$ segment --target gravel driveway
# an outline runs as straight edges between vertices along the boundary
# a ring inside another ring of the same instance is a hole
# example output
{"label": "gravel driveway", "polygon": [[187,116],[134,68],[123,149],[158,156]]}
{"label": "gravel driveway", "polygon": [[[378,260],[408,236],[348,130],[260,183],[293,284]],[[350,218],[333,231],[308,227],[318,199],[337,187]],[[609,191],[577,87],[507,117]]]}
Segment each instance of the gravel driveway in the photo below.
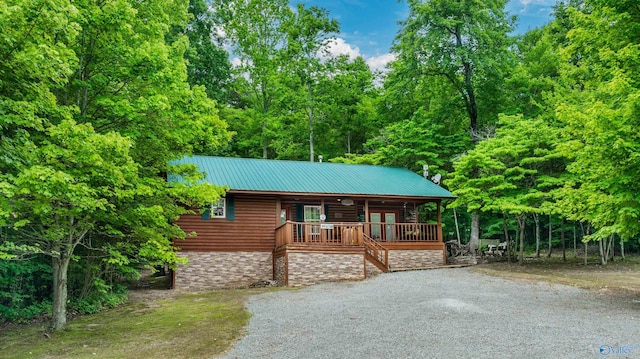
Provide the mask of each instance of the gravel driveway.
{"label": "gravel driveway", "polygon": [[361,282],[328,283],[295,290],[284,290],[251,297],[248,307],[253,316],[247,329],[248,333],[223,358],[514,358],[587,358],[591,357],[640,358],[640,298],[616,298],[566,286],[507,280],[475,273],[467,268],[458,268],[384,274]]}

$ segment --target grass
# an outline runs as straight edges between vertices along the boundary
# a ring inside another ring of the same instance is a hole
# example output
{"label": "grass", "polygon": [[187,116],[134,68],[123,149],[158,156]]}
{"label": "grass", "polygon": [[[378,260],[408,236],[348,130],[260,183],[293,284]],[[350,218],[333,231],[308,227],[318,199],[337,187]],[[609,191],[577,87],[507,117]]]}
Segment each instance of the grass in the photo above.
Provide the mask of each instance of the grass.
{"label": "grass", "polygon": [[[247,296],[273,290],[274,289],[250,289],[222,290],[193,294],[178,294],[172,291],[137,291],[137,298],[118,308],[94,315],[76,318],[70,321],[66,330],[46,334],[46,323],[13,327],[0,332],[0,358],[137,358],[209,358],[224,353],[243,333],[251,315],[244,309]],[[503,262],[483,264],[474,267],[475,271],[491,275],[520,280],[540,281],[573,286],[613,294],[640,296],[640,257],[629,257],[624,261],[611,262],[605,266],[597,265],[597,258],[590,258],[587,266],[583,265],[583,259],[570,256],[565,263],[560,257],[528,259],[523,265]]]}
{"label": "grass", "polygon": [[640,295],[640,258],[628,256],[623,262],[619,259],[604,266],[597,264],[598,259],[594,257],[589,258],[588,265],[584,266],[582,257],[575,258],[568,254],[566,263],[561,257],[553,256],[549,258],[544,257],[527,259],[523,264],[501,262],[484,264],[475,267],[475,271],[490,275],[523,280],[540,281],[573,286],[596,291],[614,294],[625,294]]}
{"label": "grass", "polygon": [[73,319],[66,330],[45,334],[46,322],[37,325],[21,326],[0,333],[0,358],[137,358],[210,358],[227,350],[243,333],[243,329],[248,323],[250,315],[245,309],[245,301],[249,295],[265,292],[274,289],[239,289],[237,290],[219,290],[205,293],[176,295],[167,290],[168,297],[153,299],[142,298],[130,301],[124,306],[98,314]]}

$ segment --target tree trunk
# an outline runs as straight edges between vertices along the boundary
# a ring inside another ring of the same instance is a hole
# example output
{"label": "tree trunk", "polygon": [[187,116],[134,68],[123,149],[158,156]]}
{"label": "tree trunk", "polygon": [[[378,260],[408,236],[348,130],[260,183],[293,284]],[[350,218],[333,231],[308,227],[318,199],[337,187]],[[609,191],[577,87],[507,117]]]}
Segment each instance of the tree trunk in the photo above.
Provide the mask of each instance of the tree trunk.
{"label": "tree trunk", "polygon": [[66,327],[66,306],[68,293],[67,290],[67,282],[68,268],[71,257],[62,251],[58,251],[61,255],[52,258],[53,282],[53,291],[52,314],[50,327],[54,330],[63,329]]}
{"label": "tree trunk", "polygon": [[461,243],[460,233],[458,221],[457,217],[457,213],[455,208],[453,208],[454,219],[456,228],[456,232],[458,245],[462,244]]}
{"label": "tree trunk", "polygon": [[509,252],[510,244],[510,239],[508,231],[507,220],[506,216],[507,215],[503,214],[503,227],[505,238],[506,244],[507,260],[509,263],[511,262],[510,251]]}
{"label": "tree trunk", "polygon": [[564,226],[565,222],[564,217],[561,222],[560,231],[561,240],[562,250],[563,261],[566,261],[566,252],[565,239],[565,235]]}
{"label": "tree trunk", "polygon": [[517,218],[520,232],[519,237],[519,257],[518,262],[521,266],[522,265],[524,260],[524,239],[525,233],[526,219],[526,215],[519,215]]}
{"label": "tree trunk", "polygon": [[477,252],[479,243],[480,220],[479,212],[473,212],[471,215],[471,230],[469,244],[469,248],[472,254],[476,256]]}
{"label": "tree trunk", "polygon": [[539,215],[537,214],[533,214],[533,216],[535,223],[535,228],[536,248],[536,257],[540,258],[540,243],[541,237],[540,228],[540,224]]}
{"label": "tree trunk", "polygon": [[624,260],[625,260],[625,254],[624,241],[622,237],[621,236],[620,240],[621,259]]}
{"label": "tree trunk", "polygon": [[601,239],[598,241],[599,245],[599,251],[601,263],[602,265],[606,265],[607,263],[607,261],[605,249],[605,245],[603,244],[604,240],[602,239]]}
{"label": "tree trunk", "polygon": [[549,230],[548,235],[548,250],[547,257],[550,258],[552,254],[552,232],[551,215],[549,215],[549,222],[548,226]]}
{"label": "tree trunk", "polygon": [[584,242],[584,246],[583,244],[584,250],[584,265],[586,266],[588,263],[588,242]]}
{"label": "tree trunk", "polygon": [[573,224],[573,245],[574,257],[577,257],[577,232],[575,224],[575,221]]}
{"label": "tree trunk", "polygon": [[309,138],[310,158],[310,162],[314,162],[315,160],[314,146],[313,139],[313,98],[312,87],[311,83],[308,83],[309,106],[308,112],[309,122]]}
{"label": "tree trunk", "polygon": [[[463,61],[463,71],[465,78],[464,90],[460,89],[463,99],[465,102],[470,121],[470,130],[473,146],[477,145],[479,141],[477,120],[478,118],[478,111],[472,79],[473,77],[473,67],[469,61]],[[458,26],[455,28],[454,34],[456,38],[456,44],[458,48],[462,47],[463,36]],[[456,87],[455,83],[452,84]]]}
{"label": "tree trunk", "polygon": [[267,129],[268,127],[267,116],[269,112],[269,106],[268,97],[265,86],[263,83],[262,94],[262,110],[263,114],[262,123],[262,139],[263,159],[268,159],[268,148]]}
{"label": "tree trunk", "polygon": [[[583,223],[584,222],[580,222],[580,226],[582,235],[581,237],[584,241],[584,237],[589,234],[590,234],[590,225],[587,225],[586,230]],[[584,243],[584,265],[586,266],[588,263],[588,242],[582,242]]]}

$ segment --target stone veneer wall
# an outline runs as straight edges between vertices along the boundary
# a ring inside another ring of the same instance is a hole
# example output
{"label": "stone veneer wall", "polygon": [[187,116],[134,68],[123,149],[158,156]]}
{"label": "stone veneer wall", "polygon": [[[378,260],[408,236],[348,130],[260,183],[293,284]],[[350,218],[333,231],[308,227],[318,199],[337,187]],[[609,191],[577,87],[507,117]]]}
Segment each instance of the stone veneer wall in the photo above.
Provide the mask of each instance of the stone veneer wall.
{"label": "stone veneer wall", "polygon": [[277,285],[282,286],[286,285],[286,256],[284,255],[280,255],[275,258],[274,263],[274,279],[277,283]]}
{"label": "stone veneer wall", "polygon": [[316,253],[288,251],[288,286],[294,286],[309,285],[322,282],[344,280],[361,280],[365,278],[364,267],[364,258],[363,253]]}
{"label": "stone veneer wall", "polygon": [[187,251],[178,253],[179,256],[189,258],[189,263],[185,266],[181,264],[176,272],[174,285],[175,289],[196,290],[214,288],[246,286],[259,281],[273,280],[273,261],[271,252],[203,252]]}
{"label": "stone veneer wall", "polygon": [[398,270],[417,269],[430,268],[442,266],[445,264],[443,260],[443,250],[389,250],[388,257],[390,270]]}

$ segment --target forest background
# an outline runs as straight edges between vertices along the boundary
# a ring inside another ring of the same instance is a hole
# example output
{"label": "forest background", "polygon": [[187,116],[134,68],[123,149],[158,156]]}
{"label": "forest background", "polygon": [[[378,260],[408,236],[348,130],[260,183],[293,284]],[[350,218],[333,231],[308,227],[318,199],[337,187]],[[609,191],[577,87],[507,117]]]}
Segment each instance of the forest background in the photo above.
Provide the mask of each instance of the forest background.
{"label": "forest background", "polygon": [[[121,280],[136,277],[143,266],[179,262],[171,242],[186,235],[172,223],[178,216],[223,194],[220,187],[196,184],[201,177],[196,168],[171,166],[171,160],[193,154],[315,161],[319,155],[330,161],[404,167],[421,174],[424,165],[443,176],[442,185],[458,196],[444,215],[446,240],[457,239],[456,219],[462,240],[476,251],[481,237],[517,243],[521,262],[526,253],[539,257],[545,232],[547,254],[572,242],[574,254],[595,242],[602,265],[616,252],[637,251],[640,228],[640,79],[640,6],[633,0],[570,0],[556,4],[550,23],[519,36],[512,35],[517,19],[505,12],[506,0],[407,0],[409,11],[391,48],[396,57],[383,72],[373,72],[362,57],[332,56],[326,49],[341,27],[324,8],[295,5],[283,0],[133,1],[10,0],[0,3],[0,282],[0,321],[21,321],[50,314],[52,329],[65,328],[68,313],[90,313],[121,303],[127,295]],[[188,181],[168,188],[166,173],[180,173]],[[420,215],[429,217],[428,207]]]}

